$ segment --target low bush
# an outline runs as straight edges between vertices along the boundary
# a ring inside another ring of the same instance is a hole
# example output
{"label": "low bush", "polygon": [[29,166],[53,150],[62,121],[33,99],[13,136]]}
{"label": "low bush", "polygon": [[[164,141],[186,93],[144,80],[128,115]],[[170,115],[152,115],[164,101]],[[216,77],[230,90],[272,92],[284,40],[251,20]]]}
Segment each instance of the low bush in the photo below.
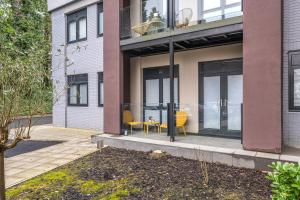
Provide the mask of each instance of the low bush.
{"label": "low bush", "polygon": [[271,188],[272,186],[272,194],[273,192],[272,199],[275,200],[299,200],[300,198],[300,163],[297,164],[293,163],[286,163],[276,162],[278,163],[274,163],[270,166],[273,170],[273,172],[269,172],[267,178],[272,181]]}

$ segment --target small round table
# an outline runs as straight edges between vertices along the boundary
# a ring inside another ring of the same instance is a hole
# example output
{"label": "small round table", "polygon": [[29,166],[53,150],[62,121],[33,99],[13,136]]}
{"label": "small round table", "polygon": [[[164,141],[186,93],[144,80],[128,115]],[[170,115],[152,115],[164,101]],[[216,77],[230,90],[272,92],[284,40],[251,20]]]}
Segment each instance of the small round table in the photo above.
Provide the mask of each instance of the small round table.
{"label": "small round table", "polygon": [[158,133],[159,131],[159,124],[161,123],[157,122],[145,122],[143,123],[144,127],[144,131],[146,135],[147,134],[149,133],[149,126],[156,126],[157,128]]}

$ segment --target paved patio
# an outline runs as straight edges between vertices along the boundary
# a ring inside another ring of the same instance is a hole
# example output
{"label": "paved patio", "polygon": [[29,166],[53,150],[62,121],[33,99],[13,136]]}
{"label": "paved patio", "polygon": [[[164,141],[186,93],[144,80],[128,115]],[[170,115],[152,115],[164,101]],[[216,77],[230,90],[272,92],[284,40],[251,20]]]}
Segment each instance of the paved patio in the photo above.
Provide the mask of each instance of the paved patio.
{"label": "paved patio", "polygon": [[[204,145],[209,146],[226,148],[243,149],[242,147],[241,140],[239,139],[235,139],[212,137],[203,136],[193,135],[184,136],[183,134],[176,134],[175,140],[177,142],[189,144],[193,144]],[[142,131],[134,131],[133,133],[128,136],[149,139],[157,140],[162,141],[169,141],[170,139],[165,132],[159,134],[156,132],[151,132],[147,135]]]}
{"label": "paved patio", "polygon": [[279,161],[286,162],[300,162],[300,153],[299,149],[285,148],[282,154],[264,153],[265,152],[248,151],[243,149],[240,140],[220,138],[188,135],[189,136],[183,136],[180,135],[176,136],[175,142],[170,142],[168,137],[164,132],[162,135],[152,132],[146,135],[142,132],[135,131],[134,133],[127,136],[117,136],[106,134],[96,135],[92,136],[92,142],[96,143],[101,140],[101,144],[113,147],[148,152],[148,151],[161,150],[175,156],[215,163],[219,163],[231,166],[264,170],[269,170],[269,165],[273,162]]}
{"label": "paved patio", "polygon": [[[100,133],[96,131],[73,129],[56,128],[51,126],[37,126],[33,128],[30,143],[45,143],[48,145],[37,145],[37,147],[33,149],[26,147],[22,153],[22,148],[9,152],[9,156],[6,156],[5,161],[5,169],[6,187],[10,187],[46,172],[75,160],[86,155],[97,151],[96,145],[91,143],[90,139],[92,135]],[[20,144],[22,145],[27,146],[24,144]]]}

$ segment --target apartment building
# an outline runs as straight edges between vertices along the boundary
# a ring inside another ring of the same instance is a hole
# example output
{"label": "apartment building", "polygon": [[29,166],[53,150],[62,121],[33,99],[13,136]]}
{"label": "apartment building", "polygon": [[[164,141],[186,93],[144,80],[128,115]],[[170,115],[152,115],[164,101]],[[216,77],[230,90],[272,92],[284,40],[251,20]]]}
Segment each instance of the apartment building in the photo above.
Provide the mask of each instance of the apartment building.
{"label": "apartment building", "polygon": [[[300,22],[298,22],[300,3],[296,0],[143,0],[70,0],[58,1],[48,0],[52,21],[53,57],[52,61],[55,92],[59,94],[53,109],[54,125],[72,128],[81,128],[102,130],[106,133],[121,135],[133,128],[133,132],[141,132],[147,123],[157,128],[164,127],[168,129],[168,134],[176,132],[174,121],[180,118],[176,113],[184,113],[185,117],[184,127],[187,135],[196,135],[237,139],[242,141],[244,149],[280,153],[285,145],[300,148],[300,112],[299,78],[300,53],[299,32]],[[130,114],[131,125],[124,118],[124,111]],[[151,134],[158,134],[150,127]]]}
{"label": "apartment building", "polygon": [[67,127],[88,129],[103,130],[103,2],[87,0],[81,1],[56,1],[50,0],[48,4],[51,13],[52,25],[52,57],[53,79],[55,90],[54,95],[56,98],[53,109],[53,124],[60,127]]}

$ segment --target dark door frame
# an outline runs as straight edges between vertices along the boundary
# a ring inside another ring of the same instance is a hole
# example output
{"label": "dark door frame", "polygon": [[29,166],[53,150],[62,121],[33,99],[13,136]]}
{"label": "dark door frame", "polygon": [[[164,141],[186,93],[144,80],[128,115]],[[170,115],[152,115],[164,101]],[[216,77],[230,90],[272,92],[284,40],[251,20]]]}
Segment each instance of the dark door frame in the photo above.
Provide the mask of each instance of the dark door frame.
{"label": "dark door frame", "polygon": [[240,139],[242,135],[241,131],[228,131],[227,127],[228,119],[228,106],[222,106],[222,101],[220,107],[220,130],[212,129],[203,129],[204,121],[204,114],[203,110],[204,100],[204,87],[203,89],[204,81],[204,77],[220,76],[220,98],[228,100],[228,92],[227,77],[230,75],[243,75],[243,58],[233,58],[235,59],[218,60],[198,63],[198,68],[199,84],[198,82],[199,90],[199,112],[198,110],[199,116],[199,126],[198,131],[199,135],[208,136],[212,136],[230,138],[236,138]]}
{"label": "dark door frame", "polygon": [[[160,110],[160,123],[162,119],[162,111],[165,110],[167,111],[167,106],[165,105],[164,107],[163,102],[163,79],[166,78],[170,78],[169,67],[170,66],[158,66],[156,67],[144,68],[143,71],[143,119],[145,122],[145,110],[149,110],[151,109],[156,110]],[[159,79],[159,106],[146,106],[146,80],[151,80],[153,79]],[[179,100],[180,93],[179,84],[180,86],[179,69],[179,65],[174,65],[174,78],[178,78],[178,103],[179,105],[180,98]],[[176,105],[177,108],[179,106],[177,105]]]}

